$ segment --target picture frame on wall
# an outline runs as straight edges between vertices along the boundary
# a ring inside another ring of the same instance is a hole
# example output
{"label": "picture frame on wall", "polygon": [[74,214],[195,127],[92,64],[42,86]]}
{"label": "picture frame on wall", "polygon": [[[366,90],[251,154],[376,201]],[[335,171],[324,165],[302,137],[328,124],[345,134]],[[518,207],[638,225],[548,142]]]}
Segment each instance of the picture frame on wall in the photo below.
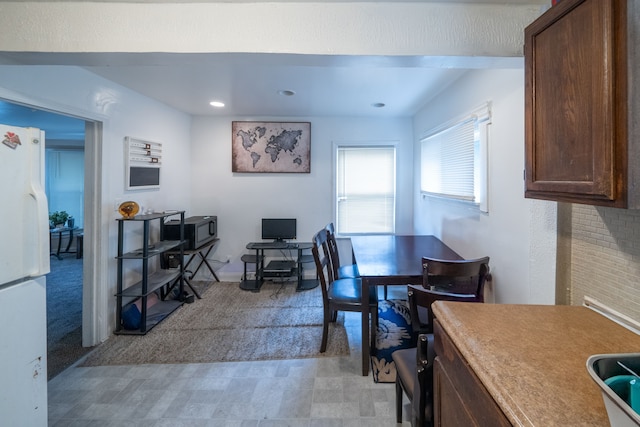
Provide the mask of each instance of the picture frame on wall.
{"label": "picture frame on wall", "polygon": [[160,189],[160,169],[162,161],[162,144],[131,137],[125,137],[125,186],[126,190]]}
{"label": "picture frame on wall", "polygon": [[288,122],[232,121],[232,172],[243,173],[310,173],[310,142],[311,122]]}

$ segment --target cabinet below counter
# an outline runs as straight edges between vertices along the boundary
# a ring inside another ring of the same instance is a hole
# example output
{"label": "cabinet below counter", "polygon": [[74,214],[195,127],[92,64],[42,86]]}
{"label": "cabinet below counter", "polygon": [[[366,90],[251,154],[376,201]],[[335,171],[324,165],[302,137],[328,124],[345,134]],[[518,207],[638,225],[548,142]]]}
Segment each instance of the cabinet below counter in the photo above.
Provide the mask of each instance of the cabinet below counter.
{"label": "cabinet below counter", "polygon": [[436,361],[434,369],[435,426],[447,426],[462,422],[466,425],[565,426],[607,426],[609,422],[600,389],[591,378],[586,367],[587,358],[594,354],[639,352],[640,336],[589,308],[577,306],[558,306],[455,303],[439,301],[434,304]]}

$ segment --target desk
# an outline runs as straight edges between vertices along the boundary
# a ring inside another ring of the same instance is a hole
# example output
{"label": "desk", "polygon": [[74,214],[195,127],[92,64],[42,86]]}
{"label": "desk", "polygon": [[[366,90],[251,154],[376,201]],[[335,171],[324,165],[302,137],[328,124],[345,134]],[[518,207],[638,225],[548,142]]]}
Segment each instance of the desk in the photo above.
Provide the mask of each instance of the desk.
{"label": "desk", "polygon": [[[463,258],[436,237],[431,235],[417,236],[374,235],[376,236],[355,236],[351,237],[354,260],[358,267],[362,281],[362,301],[369,301],[369,286],[418,284],[422,284],[422,257],[457,260]],[[367,376],[369,371],[369,342],[376,340],[369,340],[369,326],[368,305],[363,303],[362,320],[362,370],[363,376]],[[371,334],[376,334],[375,327]]]}
{"label": "desk", "polygon": [[[239,285],[241,289],[255,292],[259,292],[266,276],[275,277],[290,277],[295,275],[297,279],[296,291],[303,291],[313,289],[319,285],[318,279],[304,279],[303,274],[303,263],[313,262],[313,257],[310,255],[303,255],[303,250],[310,250],[314,245],[310,242],[251,242],[246,245],[247,249],[255,251],[255,255],[243,255],[242,259],[244,263],[256,263],[256,275],[254,280],[247,280],[245,276]],[[295,261],[291,261],[291,268],[283,268],[281,272],[276,271],[266,275],[269,266],[265,267],[264,262],[265,258],[264,253],[265,250],[297,251],[297,256]]]}
{"label": "desk", "polygon": [[[208,261],[207,257],[215,246],[220,240],[216,238],[196,249],[183,249],[183,255],[188,256],[187,262],[184,266],[184,270],[185,274],[189,271],[190,275],[187,279],[186,275],[184,279],[189,287],[198,299],[202,299],[191,283],[191,281],[204,263],[217,282],[220,281],[214,270]],[[197,256],[201,259],[195,270],[191,271],[187,269],[191,263]],[[175,255],[179,255],[180,251],[168,251],[167,254]]]}
{"label": "desk", "polygon": [[[59,253],[71,253],[69,249],[73,240],[75,230],[78,230],[78,227],[57,227],[49,230],[50,234],[50,248],[52,241],[52,235],[57,233],[58,235],[57,249],[56,252],[51,251],[49,256],[54,256],[61,260],[63,260]],[[68,233],[69,237],[68,242],[64,251],[61,250],[62,246],[63,235]]]}

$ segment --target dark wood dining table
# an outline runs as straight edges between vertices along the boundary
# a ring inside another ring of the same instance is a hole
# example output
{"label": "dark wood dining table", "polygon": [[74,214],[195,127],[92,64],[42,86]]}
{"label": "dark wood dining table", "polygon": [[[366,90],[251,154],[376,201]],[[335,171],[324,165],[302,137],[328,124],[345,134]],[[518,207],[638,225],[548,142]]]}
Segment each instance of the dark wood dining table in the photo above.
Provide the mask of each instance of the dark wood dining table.
{"label": "dark wood dining table", "polygon": [[[367,376],[369,372],[370,358],[369,342],[375,342],[375,336],[369,339],[369,319],[368,304],[363,303],[369,299],[369,286],[422,284],[422,257],[428,257],[440,259],[459,260],[463,258],[439,239],[431,235],[363,235],[361,236],[352,236],[351,239],[354,261],[357,265],[362,279],[362,369],[362,375]],[[372,327],[371,333],[375,335],[375,327]]]}

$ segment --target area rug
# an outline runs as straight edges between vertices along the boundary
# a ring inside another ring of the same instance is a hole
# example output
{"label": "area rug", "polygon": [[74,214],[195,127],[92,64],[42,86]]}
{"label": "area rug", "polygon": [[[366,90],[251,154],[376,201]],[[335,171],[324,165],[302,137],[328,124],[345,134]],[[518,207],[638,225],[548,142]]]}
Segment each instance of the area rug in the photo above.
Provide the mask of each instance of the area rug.
{"label": "area rug", "polygon": [[295,285],[266,282],[258,293],[242,291],[237,283],[213,283],[195,303],[184,305],[144,336],[114,335],[90,353],[80,366],[147,364],[208,363],[222,361],[244,361],[342,356],[349,355],[349,345],[343,315],[331,327],[326,353],[319,353],[322,334],[323,312],[321,291],[319,287],[309,291],[295,292]]}
{"label": "area rug", "polygon": [[410,312],[406,300],[383,300],[379,302],[378,316],[379,315],[375,347],[371,351],[372,376],[376,383],[394,383],[396,379],[396,368],[391,356],[394,351],[405,348],[415,347],[417,338],[413,332],[410,321]]}
{"label": "area rug", "polygon": [[82,299],[83,283],[82,279],[83,259],[77,259],[75,253],[60,254],[62,259],[50,257],[50,273],[46,275],[47,339],[47,370],[48,380],[53,378],[65,369],[70,366],[92,350],[82,346]]}

